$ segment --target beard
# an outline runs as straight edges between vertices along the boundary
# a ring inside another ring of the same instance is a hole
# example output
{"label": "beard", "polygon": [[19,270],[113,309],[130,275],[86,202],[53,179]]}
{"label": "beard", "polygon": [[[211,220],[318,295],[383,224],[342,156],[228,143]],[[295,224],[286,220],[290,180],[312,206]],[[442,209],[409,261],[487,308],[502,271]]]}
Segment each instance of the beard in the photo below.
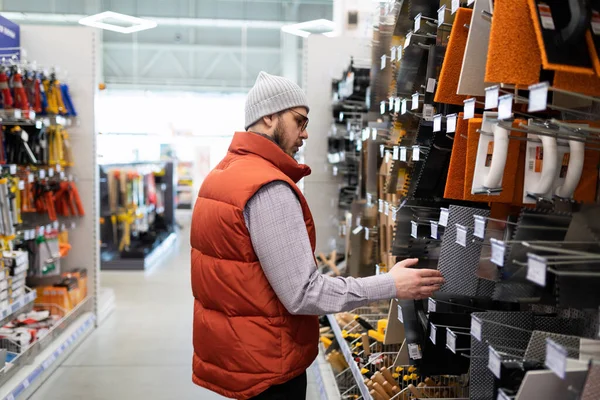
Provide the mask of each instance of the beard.
{"label": "beard", "polygon": [[287,149],[286,149],[284,141],[285,139],[285,131],[283,125],[282,127],[283,123],[280,119],[276,125],[273,137],[274,142],[287,154],[293,157],[294,155]]}

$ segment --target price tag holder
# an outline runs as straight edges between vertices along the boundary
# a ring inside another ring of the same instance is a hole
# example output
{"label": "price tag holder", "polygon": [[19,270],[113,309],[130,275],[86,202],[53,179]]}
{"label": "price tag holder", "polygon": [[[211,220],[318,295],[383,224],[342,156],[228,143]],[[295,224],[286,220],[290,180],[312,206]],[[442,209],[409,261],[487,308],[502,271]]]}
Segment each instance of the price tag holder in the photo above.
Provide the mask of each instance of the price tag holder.
{"label": "price tag holder", "polygon": [[378,132],[376,128],[372,128],[371,130],[372,134],[371,136],[373,141],[377,140],[377,138]]}
{"label": "price tag holder", "polygon": [[422,358],[422,355],[421,350],[418,344],[412,343],[407,345],[409,346],[408,347],[409,357],[414,360],[418,360]]}
{"label": "price tag holder", "polygon": [[430,323],[430,339],[433,344],[436,345],[437,333],[437,327],[432,323]]}
{"label": "price tag holder", "polygon": [[529,95],[528,112],[535,112],[542,111],[546,110],[548,97],[549,83],[547,82],[543,82],[529,86]]}
{"label": "price tag holder", "polygon": [[407,101],[406,99],[402,99],[401,106],[401,114],[404,115],[407,111]]}
{"label": "price tag holder", "polygon": [[363,229],[362,225],[357,227],[351,232],[355,235],[359,234]]}
{"label": "price tag holder", "polygon": [[428,78],[428,80],[426,88],[426,92],[430,93],[434,93],[436,85],[436,79],[434,78]]}
{"label": "price tag holder", "polygon": [[547,260],[542,257],[536,255],[531,253],[526,254],[528,255],[527,275],[526,276],[528,280],[537,284],[543,287],[547,286],[546,285],[547,265]]}
{"label": "price tag holder", "polygon": [[498,120],[506,120],[512,117],[513,94],[507,94],[502,96],[498,100]]}
{"label": "price tag holder", "polygon": [[431,228],[431,232],[430,237],[434,239],[438,239],[438,231],[439,225],[437,222],[433,221],[431,221],[430,224]]}
{"label": "price tag holder", "polygon": [[412,149],[412,160],[415,161],[420,161],[420,147],[418,146],[413,146]]}
{"label": "price tag holder", "polygon": [[445,208],[441,208],[440,216],[438,224],[441,226],[446,227],[447,227],[448,220],[449,214],[449,209]]}
{"label": "price tag holder", "polygon": [[382,55],[381,58],[381,70],[385,69],[386,65],[386,63],[387,55]]}
{"label": "price tag holder", "polygon": [[394,146],[393,149],[392,159],[395,160],[399,160],[399,148],[398,146]]}
{"label": "price tag holder", "polygon": [[18,190],[21,191],[25,189],[25,182],[23,180],[19,180],[18,186]]}
{"label": "price tag holder", "polygon": [[456,13],[460,6],[460,0],[452,0],[451,7],[451,14],[453,15]]}
{"label": "price tag holder", "polygon": [[391,49],[391,61],[392,61],[396,60],[396,56],[397,48],[394,46],[392,46]]}
{"label": "price tag holder", "polygon": [[406,162],[407,160],[407,148],[405,147],[400,147],[400,161],[402,161]]}
{"label": "price tag holder", "polygon": [[456,335],[450,328],[446,328],[447,332],[446,333],[446,347],[456,354],[456,339],[457,339]]}
{"label": "price tag holder", "polygon": [[394,106],[394,97],[389,97],[389,106],[388,106],[390,113],[393,110]]}
{"label": "price tag holder", "polygon": [[457,114],[450,114],[446,116],[446,132],[449,133],[453,133],[456,131],[457,119]]}
{"label": "price tag holder", "polygon": [[476,339],[481,342],[482,332],[482,323],[480,319],[475,316],[471,315],[471,326],[470,330],[471,336],[472,336]]}
{"label": "price tag holder", "polygon": [[546,337],[546,356],[545,365],[551,370],[559,377],[564,380],[566,376],[567,356],[567,350],[562,346],[551,339]]}
{"label": "price tag holder", "polygon": [[501,376],[501,358],[499,354],[494,350],[492,346],[489,346],[488,363],[488,368],[499,380]]}
{"label": "price tag holder", "polygon": [[386,202],[388,201],[384,202],[384,213],[386,216],[390,216],[389,215],[390,206],[388,202]]}
{"label": "price tag holder", "polygon": [[437,14],[438,15],[437,20],[437,24],[438,28],[441,27],[445,20],[446,5],[444,5],[438,9]]}
{"label": "price tag holder", "polygon": [[46,177],[46,171],[42,169],[43,170],[39,170],[38,174],[40,179],[45,179]]}
{"label": "price tag holder", "polygon": [[392,207],[392,220],[395,222],[397,218],[397,215],[398,209],[394,207]]}
{"label": "price tag holder", "polygon": [[423,107],[423,111],[422,115],[424,120],[428,121],[432,121],[433,120],[434,112],[435,111],[433,105],[429,104],[425,104]]}
{"label": "price tag holder", "polygon": [[380,106],[380,114],[385,114],[385,107],[386,103],[385,101],[381,101]]}
{"label": "price tag holder", "polygon": [[384,201],[381,199],[379,199],[378,202],[378,211],[379,213],[383,213],[384,209],[384,203],[383,205]]}
{"label": "price tag holder", "polygon": [[24,389],[26,389],[30,386],[30,382],[28,378],[26,378],[22,381],[22,385]]}
{"label": "price tag holder", "polygon": [[412,95],[411,111],[412,110],[417,110],[419,106],[419,94],[418,92]]}
{"label": "price tag holder", "polygon": [[397,47],[396,57],[397,61],[401,61],[403,53],[403,45],[402,47],[401,45]]}
{"label": "price tag holder", "polygon": [[442,115],[440,114],[436,114],[438,115],[434,115],[433,120],[433,132],[440,132],[441,130],[442,119]]}
{"label": "price tag holder", "polygon": [[467,236],[467,228],[461,225],[457,224],[456,225],[456,243],[460,245],[461,246],[466,248]]}
{"label": "price tag holder", "polygon": [[404,48],[408,48],[410,45],[413,32],[411,31],[412,32],[408,32],[405,39]]}
{"label": "price tag holder", "polygon": [[428,298],[428,312],[436,312],[437,306],[437,304],[435,300],[431,298]]}
{"label": "price tag holder", "polygon": [[9,171],[11,175],[15,175],[17,172],[17,165],[13,164],[11,164],[9,168]]}
{"label": "price tag holder", "polygon": [[384,156],[385,149],[385,145],[381,144],[380,147],[380,155],[382,159]]}
{"label": "price tag holder", "polygon": [[365,234],[365,240],[367,240],[367,242],[370,238],[370,229],[368,228],[364,228]]}
{"label": "price tag holder", "polygon": [[34,175],[32,174],[28,174],[28,183],[33,183],[35,179]]}
{"label": "price tag holder", "polygon": [[401,108],[401,100],[399,97],[395,99],[394,110],[395,113],[399,113]]}
{"label": "price tag holder", "polygon": [[471,99],[464,100],[464,114],[463,118],[466,120],[474,118],[475,112],[475,103],[476,99],[474,98],[469,98]]}
{"label": "price tag holder", "polygon": [[411,236],[414,238],[418,238],[418,226],[417,222],[413,221],[411,221]]}
{"label": "price tag holder", "polygon": [[420,13],[416,15],[414,19],[414,32],[416,33],[420,30],[421,24],[422,14]]}
{"label": "price tag holder", "polygon": [[485,227],[486,221],[485,217],[477,215],[474,215],[474,236],[484,240],[485,236]]}
{"label": "price tag holder", "polygon": [[496,265],[500,267],[504,267],[504,260],[506,251],[506,247],[505,243],[501,241],[494,238],[490,238],[491,248],[491,257],[490,261]]}
{"label": "price tag holder", "polygon": [[498,107],[499,97],[499,85],[496,85],[485,88],[485,109],[487,110],[491,109],[496,108]]}
{"label": "price tag holder", "polygon": [[404,323],[402,309],[401,305],[398,305],[398,320],[402,323]]}

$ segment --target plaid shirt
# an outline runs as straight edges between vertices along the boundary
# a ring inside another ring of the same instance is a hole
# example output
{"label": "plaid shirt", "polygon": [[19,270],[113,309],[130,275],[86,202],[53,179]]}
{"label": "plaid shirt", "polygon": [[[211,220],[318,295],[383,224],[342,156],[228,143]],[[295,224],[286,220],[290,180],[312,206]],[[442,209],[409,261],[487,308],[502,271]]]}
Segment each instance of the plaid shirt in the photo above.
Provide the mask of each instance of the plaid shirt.
{"label": "plaid shirt", "polygon": [[294,191],[284,182],[273,182],[261,188],[249,201],[244,210],[245,223],[249,231],[254,250],[267,278],[279,299],[290,313],[302,315],[320,315],[344,311],[348,311],[374,301],[395,298],[396,294],[395,284],[391,275],[385,274],[363,278],[343,277],[332,277],[321,274],[316,267],[300,203]]}

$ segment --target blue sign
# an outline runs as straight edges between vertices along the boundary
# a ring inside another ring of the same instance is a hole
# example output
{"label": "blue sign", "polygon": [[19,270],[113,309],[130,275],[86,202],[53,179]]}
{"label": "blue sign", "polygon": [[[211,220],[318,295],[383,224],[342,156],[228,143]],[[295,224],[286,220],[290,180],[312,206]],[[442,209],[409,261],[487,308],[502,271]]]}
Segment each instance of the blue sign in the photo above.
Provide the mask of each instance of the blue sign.
{"label": "blue sign", "polygon": [[5,57],[12,57],[13,55],[20,59],[20,26],[5,18],[0,15],[0,56]]}

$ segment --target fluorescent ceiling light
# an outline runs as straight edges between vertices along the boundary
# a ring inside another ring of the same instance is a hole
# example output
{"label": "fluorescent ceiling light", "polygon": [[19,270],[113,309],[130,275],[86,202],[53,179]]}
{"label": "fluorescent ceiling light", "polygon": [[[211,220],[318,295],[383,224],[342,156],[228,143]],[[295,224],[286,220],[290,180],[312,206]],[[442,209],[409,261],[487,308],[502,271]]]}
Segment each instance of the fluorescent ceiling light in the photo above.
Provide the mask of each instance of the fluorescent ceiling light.
{"label": "fluorescent ceiling light", "polygon": [[288,33],[303,37],[307,37],[314,33],[319,33],[328,36],[333,36],[335,33],[335,28],[336,26],[334,22],[329,20],[323,19],[317,19],[319,20],[314,20],[290,25],[286,25],[281,28],[282,31]]}
{"label": "fluorescent ceiling light", "polygon": [[80,19],[79,24],[122,33],[131,33],[154,28],[158,25],[156,22],[135,17],[110,11],[106,11],[101,13]]}

